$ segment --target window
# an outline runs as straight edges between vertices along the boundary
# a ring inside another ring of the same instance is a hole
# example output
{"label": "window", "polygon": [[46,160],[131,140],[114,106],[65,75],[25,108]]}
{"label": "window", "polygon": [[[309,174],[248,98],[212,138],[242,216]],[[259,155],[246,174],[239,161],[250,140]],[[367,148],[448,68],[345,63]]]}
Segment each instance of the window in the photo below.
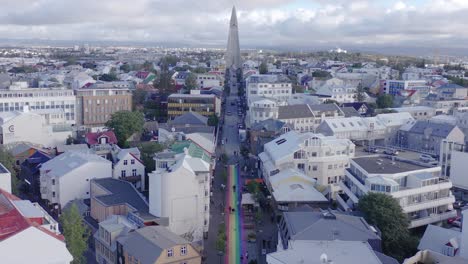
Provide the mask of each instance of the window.
{"label": "window", "polygon": [[329,170],[332,169],[332,165],[328,165],[328,168]]}
{"label": "window", "polygon": [[315,171],[317,171],[317,166],[315,164],[313,167],[312,165],[312,170]]}
{"label": "window", "polygon": [[137,176],[137,170],[136,169],[132,169],[132,176]]}
{"label": "window", "polygon": [[131,163],[132,165],[135,164],[135,159],[131,159]]}
{"label": "window", "polygon": [[187,254],[187,247],[186,246],[182,246],[181,249],[181,253],[179,253],[183,256]]}
{"label": "window", "polygon": [[173,257],[173,249],[168,249],[167,252],[167,257]]}
{"label": "window", "polygon": [[55,179],[52,179],[52,185],[55,185]]}
{"label": "window", "polygon": [[123,164],[126,165],[128,164],[128,161],[126,160],[125,159]]}
{"label": "window", "polygon": [[56,195],[55,192],[52,192],[52,197],[54,197],[55,199]]}
{"label": "window", "polygon": [[121,173],[121,177],[126,177],[126,170],[122,170]]}

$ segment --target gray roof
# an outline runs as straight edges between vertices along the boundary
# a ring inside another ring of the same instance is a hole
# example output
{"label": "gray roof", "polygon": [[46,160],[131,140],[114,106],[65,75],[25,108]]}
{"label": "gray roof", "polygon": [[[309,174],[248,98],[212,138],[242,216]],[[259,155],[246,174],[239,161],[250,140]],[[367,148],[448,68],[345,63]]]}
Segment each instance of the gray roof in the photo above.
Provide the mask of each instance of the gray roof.
{"label": "gray roof", "polygon": [[288,119],[301,118],[305,118],[314,117],[314,116],[311,110],[307,104],[297,104],[299,105],[294,105],[280,106],[278,109],[278,119]]}
{"label": "gray roof", "polygon": [[185,134],[198,133],[214,133],[215,127],[213,126],[186,126],[188,127],[182,126],[174,126],[174,127],[169,124],[160,124],[159,128],[165,130],[169,132],[172,132],[172,128],[174,128],[174,132],[181,132]]}
{"label": "gray roof", "polygon": [[336,239],[344,241],[367,241],[371,239],[376,239],[380,240],[380,237],[374,232],[363,218],[339,213],[335,212],[336,219],[328,219],[323,216],[322,212],[304,211],[300,212],[285,212],[284,215],[285,221],[288,225],[289,232],[291,239],[298,240],[336,240]]}
{"label": "gray roof", "polygon": [[393,161],[390,159],[383,157],[375,156],[370,157],[363,157],[351,159],[367,172],[371,174],[379,173],[380,174],[391,174],[426,169],[427,167],[408,161],[400,161],[396,159]]}
{"label": "gray roof", "polygon": [[341,112],[341,109],[334,103],[330,104],[323,104],[309,105],[310,109],[314,112],[319,112],[336,111]]}
{"label": "gray roof", "polygon": [[456,126],[445,123],[437,123],[420,120],[421,121],[417,121],[409,130],[409,133],[421,134],[424,135],[426,130],[429,135],[439,137],[445,138],[446,137],[451,133]]}
{"label": "gray roof", "polygon": [[171,232],[167,228],[160,226],[148,226],[129,233],[124,237],[117,239],[122,244],[124,251],[140,260],[142,264],[155,263],[165,249],[171,248],[177,245],[182,245],[189,244],[189,242]]}
{"label": "gray roof", "polygon": [[383,264],[399,264],[399,262],[395,259],[380,252],[376,251],[374,251],[374,252],[381,262]]}
{"label": "gray roof", "polygon": [[182,115],[176,117],[169,123],[172,125],[187,125],[185,124],[194,125],[198,125],[203,126],[203,125],[207,126],[208,118],[203,116],[198,113],[194,112],[189,112]]}
{"label": "gray roof", "polygon": [[110,178],[103,178],[101,179],[93,179],[93,183],[94,182],[99,185],[108,191],[110,193],[94,197],[99,201],[105,205],[109,206],[123,204],[128,204],[137,210],[137,215],[144,219],[153,219],[157,218],[149,213],[149,208],[148,204],[131,183],[126,181]]}
{"label": "gray roof", "polygon": [[346,118],[347,117],[359,117],[360,115],[358,111],[355,108],[351,107],[342,107],[341,109],[343,112]]}
{"label": "gray roof", "polygon": [[286,123],[279,120],[273,119],[268,119],[254,124],[252,125],[251,130],[263,130],[275,132],[279,131],[280,129],[284,127],[285,124]]}

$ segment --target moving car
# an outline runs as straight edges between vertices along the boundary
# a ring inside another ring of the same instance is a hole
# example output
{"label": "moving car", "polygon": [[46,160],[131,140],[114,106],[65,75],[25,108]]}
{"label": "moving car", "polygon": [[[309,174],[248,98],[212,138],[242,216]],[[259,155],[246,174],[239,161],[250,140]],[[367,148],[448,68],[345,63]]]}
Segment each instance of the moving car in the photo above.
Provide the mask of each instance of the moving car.
{"label": "moving car", "polygon": [[465,207],[465,203],[466,202],[462,201],[458,200],[460,201],[455,201],[453,204],[453,208],[455,209],[459,209],[463,207],[464,205]]}
{"label": "moving car", "polygon": [[393,149],[386,149],[382,152],[385,154],[395,156],[399,154],[399,152],[397,150]]}
{"label": "moving car", "polygon": [[366,152],[373,153],[378,153],[379,151],[377,148],[373,147],[364,147],[364,149],[362,149]]}

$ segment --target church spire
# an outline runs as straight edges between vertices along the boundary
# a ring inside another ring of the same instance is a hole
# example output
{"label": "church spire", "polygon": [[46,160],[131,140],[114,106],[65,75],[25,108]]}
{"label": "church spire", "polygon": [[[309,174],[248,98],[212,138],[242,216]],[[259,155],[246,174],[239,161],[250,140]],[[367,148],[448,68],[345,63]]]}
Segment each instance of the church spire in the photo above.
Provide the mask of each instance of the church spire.
{"label": "church spire", "polygon": [[242,68],[241,67],[241,62],[240,49],[238,31],[238,24],[236,10],[235,6],[233,6],[232,11],[230,22],[228,39],[226,57],[226,69],[228,69],[232,67],[236,69]]}

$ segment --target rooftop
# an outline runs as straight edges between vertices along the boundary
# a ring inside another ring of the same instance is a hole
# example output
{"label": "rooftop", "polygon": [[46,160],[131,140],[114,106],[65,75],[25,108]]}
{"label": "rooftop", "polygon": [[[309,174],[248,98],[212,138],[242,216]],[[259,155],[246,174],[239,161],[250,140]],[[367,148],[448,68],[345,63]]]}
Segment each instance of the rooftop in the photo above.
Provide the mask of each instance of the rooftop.
{"label": "rooftop", "polygon": [[400,160],[395,159],[395,160],[390,159],[382,156],[368,156],[366,157],[354,158],[351,160],[362,168],[369,174],[390,174],[406,172],[411,171],[423,170],[429,168],[412,162]]}
{"label": "rooftop", "polygon": [[68,151],[42,164],[41,171],[44,170],[48,174],[56,177],[60,177],[76,169],[89,163],[109,163],[109,169],[111,169],[111,162],[95,154],[88,153],[84,153],[72,151]]}

